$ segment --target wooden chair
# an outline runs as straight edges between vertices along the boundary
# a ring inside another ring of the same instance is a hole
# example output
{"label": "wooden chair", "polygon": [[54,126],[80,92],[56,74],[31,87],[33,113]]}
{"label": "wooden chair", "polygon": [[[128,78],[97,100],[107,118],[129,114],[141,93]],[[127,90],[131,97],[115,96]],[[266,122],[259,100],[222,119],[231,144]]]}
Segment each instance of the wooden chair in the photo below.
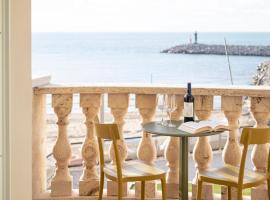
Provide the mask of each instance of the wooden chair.
{"label": "wooden chair", "polygon": [[266,173],[262,173],[249,170],[245,169],[245,162],[249,144],[265,144],[270,142],[270,128],[244,128],[241,136],[240,143],[244,145],[242,152],[240,167],[236,167],[228,164],[221,168],[215,169],[210,169],[199,171],[198,176],[198,181],[197,200],[201,200],[202,186],[203,182],[206,182],[220,185],[224,185],[228,187],[228,200],[231,200],[231,187],[235,187],[238,191],[238,195],[237,199],[242,200],[242,190],[248,188],[254,187],[259,185],[263,183],[267,180],[268,188],[268,196],[270,200],[270,152],[268,159],[268,168]]}
{"label": "wooden chair", "polygon": [[[153,166],[148,165],[142,162],[136,161],[129,162],[125,163],[121,166],[119,158],[119,154],[117,148],[117,142],[120,138],[117,124],[95,124],[97,139],[98,137],[98,142],[100,154],[100,181],[99,196],[99,200],[102,199],[104,183],[104,174],[109,179],[118,183],[118,199],[121,200],[122,198],[122,182],[130,182],[141,181],[141,199],[144,199],[145,187],[145,181],[154,180],[160,179],[162,187],[162,199],[165,200],[166,198],[166,178],[165,180],[166,173],[160,170]],[[116,165],[108,164],[105,165],[104,161],[103,140],[105,139],[112,140],[115,155]]]}

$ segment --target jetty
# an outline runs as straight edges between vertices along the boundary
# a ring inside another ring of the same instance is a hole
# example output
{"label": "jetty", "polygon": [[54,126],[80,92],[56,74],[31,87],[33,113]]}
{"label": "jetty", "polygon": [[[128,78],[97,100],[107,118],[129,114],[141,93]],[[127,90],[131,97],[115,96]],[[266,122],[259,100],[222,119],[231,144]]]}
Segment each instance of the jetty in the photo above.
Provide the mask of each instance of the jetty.
{"label": "jetty", "polygon": [[[193,54],[222,55],[226,55],[225,49],[225,45],[213,44],[192,43],[188,43],[190,44],[183,44],[166,49],[160,52],[162,53],[183,54]],[[259,56],[270,57],[270,46],[254,45],[227,45],[227,47],[228,55],[243,56]]]}

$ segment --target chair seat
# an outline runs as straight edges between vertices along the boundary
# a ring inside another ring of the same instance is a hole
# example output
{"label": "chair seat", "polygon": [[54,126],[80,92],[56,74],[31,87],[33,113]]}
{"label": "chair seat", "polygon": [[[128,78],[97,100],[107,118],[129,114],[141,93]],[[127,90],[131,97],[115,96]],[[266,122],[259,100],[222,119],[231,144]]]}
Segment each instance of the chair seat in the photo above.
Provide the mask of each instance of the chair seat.
{"label": "chair seat", "polygon": [[[210,182],[216,184],[227,185],[228,181],[229,182],[231,186],[237,186],[238,182],[239,171],[239,167],[237,167],[230,165],[224,165],[226,166],[220,168],[214,169],[216,168],[204,170],[200,170],[198,175],[200,180]],[[243,186],[244,188],[254,186],[259,184],[266,180],[267,180],[267,176],[265,173],[261,173],[249,170],[245,170],[244,175]]]}
{"label": "chair seat", "polygon": [[[122,180],[125,181],[140,181],[143,176],[144,181],[145,180],[153,180],[161,178],[167,173],[163,171],[153,166],[152,166],[140,161],[131,161],[129,162],[125,162],[122,167]],[[117,170],[116,165],[108,164],[104,166],[104,172],[106,176],[110,179],[115,180],[117,179]]]}

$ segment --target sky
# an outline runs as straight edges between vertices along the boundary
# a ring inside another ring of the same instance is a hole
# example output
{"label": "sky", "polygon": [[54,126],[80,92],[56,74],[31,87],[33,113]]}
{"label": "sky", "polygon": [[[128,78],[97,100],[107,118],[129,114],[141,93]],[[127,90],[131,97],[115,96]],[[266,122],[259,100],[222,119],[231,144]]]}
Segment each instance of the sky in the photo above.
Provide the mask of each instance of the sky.
{"label": "sky", "polygon": [[32,28],[33,32],[192,32],[195,30],[202,32],[270,32],[270,0],[32,0]]}

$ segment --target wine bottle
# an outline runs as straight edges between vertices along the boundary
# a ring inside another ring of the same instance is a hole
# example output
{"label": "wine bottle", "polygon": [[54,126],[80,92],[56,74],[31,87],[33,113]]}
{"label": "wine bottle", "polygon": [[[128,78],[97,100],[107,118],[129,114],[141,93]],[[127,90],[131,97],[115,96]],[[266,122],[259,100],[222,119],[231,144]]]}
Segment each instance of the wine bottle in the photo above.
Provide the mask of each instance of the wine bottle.
{"label": "wine bottle", "polygon": [[192,94],[191,85],[190,81],[189,83],[188,81],[187,88],[187,92],[184,97],[184,122],[193,121],[194,121],[194,98]]}

